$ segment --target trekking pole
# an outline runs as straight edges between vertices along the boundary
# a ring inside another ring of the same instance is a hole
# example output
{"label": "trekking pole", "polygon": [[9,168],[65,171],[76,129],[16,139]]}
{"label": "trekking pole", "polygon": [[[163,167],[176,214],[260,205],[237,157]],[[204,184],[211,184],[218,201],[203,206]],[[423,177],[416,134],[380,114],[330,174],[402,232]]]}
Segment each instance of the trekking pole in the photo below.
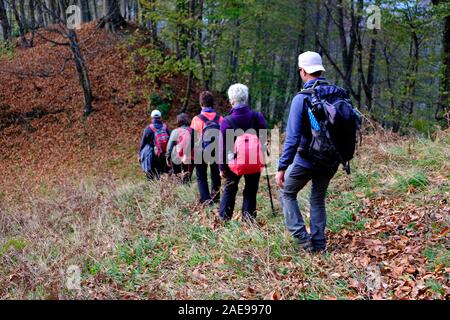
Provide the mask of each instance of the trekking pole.
{"label": "trekking pole", "polygon": [[[275,210],[272,193],[271,188],[269,175],[267,161],[267,157],[266,159],[265,163],[266,179],[267,181],[269,194],[271,206],[273,216],[277,216],[277,214]],[[270,153],[268,145],[266,145],[266,152],[268,158],[269,156],[270,158]]]}
{"label": "trekking pole", "polygon": [[270,200],[271,205],[272,213],[273,216],[277,216],[274,205],[273,200],[271,189],[270,181],[269,176],[267,165],[265,167],[266,172],[266,176],[268,187],[269,194]]}

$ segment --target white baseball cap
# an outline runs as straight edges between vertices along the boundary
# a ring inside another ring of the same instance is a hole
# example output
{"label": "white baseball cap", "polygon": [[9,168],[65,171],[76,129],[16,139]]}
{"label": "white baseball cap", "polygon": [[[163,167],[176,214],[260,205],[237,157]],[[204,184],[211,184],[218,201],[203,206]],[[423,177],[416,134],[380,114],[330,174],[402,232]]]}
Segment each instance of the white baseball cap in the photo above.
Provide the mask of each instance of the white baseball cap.
{"label": "white baseball cap", "polygon": [[161,118],[161,112],[158,110],[153,110],[151,113],[151,118]]}
{"label": "white baseball cap", "polygon": [[311,74],[315,73],[316,72],[321,71],[325,72],[325,67],[324,69],[322,60],[321,56],[318,53],[310,51],[308,51],[299,55],[299,67],[300,69],[304,69],[306,73]]}

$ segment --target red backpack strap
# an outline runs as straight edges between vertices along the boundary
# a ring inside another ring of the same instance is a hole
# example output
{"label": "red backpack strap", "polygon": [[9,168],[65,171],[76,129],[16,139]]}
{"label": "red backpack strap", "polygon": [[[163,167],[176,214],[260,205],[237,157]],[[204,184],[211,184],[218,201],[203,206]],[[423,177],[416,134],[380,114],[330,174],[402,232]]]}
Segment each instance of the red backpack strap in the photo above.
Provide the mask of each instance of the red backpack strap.
{"label": "red backpack strap", "polygon": [[153,132],[156,132],[156,129],[153,124],[150,124],[149,127]]}

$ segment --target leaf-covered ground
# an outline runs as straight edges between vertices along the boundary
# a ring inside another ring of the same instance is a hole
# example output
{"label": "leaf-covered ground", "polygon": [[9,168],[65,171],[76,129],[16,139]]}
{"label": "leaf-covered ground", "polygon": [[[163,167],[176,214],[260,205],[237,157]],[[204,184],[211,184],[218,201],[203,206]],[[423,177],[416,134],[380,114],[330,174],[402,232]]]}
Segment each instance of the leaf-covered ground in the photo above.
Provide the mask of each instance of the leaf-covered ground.
{"label": "leaf-covered ground", "polygon": [[[149,184],[140,178],[138,169],[122,168],[135,171],[136,177],[125,183],[110,181],[88,181],[75,188],[55,188],[50,194],[30,197],[26,202],[2,206],[0,218],[0,298],[163,299],[254,299],[438,299],[449,298],[449,166],[448,155],[450,135],[442,132],[434,141],[422,139],[403,139],[383,134],[369,136],[356,161],[354,173],[350,178],[341,173],[332,181],[328,204],[329,252],[324,255],[309,255],[297,249],[285,229],[282,216],[271,216],[266,185],[262,183],[258,201],[259,213],[256,225],[249,226],[236,219],[224,225],[216,220],[217,208],[201,208],[196,203],[196,185],[184,186],[171,179]],[[82,269],[81,290],[66,290],[64,273],[71,264]],[[308,216],[308,190],[304,190],[299,196],[304,215]]]}
{"label": "leaf-covered ground", "polygon": [[[127,45],[135,30],[131,27],[123,36],[112,35],[100,29],[93,22],[84,25],[78,33],[89,71],[94,96],[92,116],[83,118],[83,95],[73,62],[65,60],[72,56],[67,46],[55,46],[37,36],[35,47],[25,50],[16,48],[10,56],[0,56],[0,173],[0,194],[12,201],[18,194],[16,190],[42,191],[58,184],[67,185],[68,181],[61,181],[61,177],[71,177],[75,185],[88,176],[97,179],[111,176],[120,168],[136,159],[139,140],[143,130],[148,123],[153,106],[149,105],[148,98],[153,92],[163,96],[163,91],[169,91],[171,102],[170,118],[166,119],[171,128],[176,124],[175,118],[182,106],[182,100],[186,95],[185,91],[186,81],[184,75],[176,75],[164,81],[159,89],[149,80],[142,79],[143,61],[139,60],[130,62],[131,51],[140,48]],[[188,112],[192,114],[198,112],[198,97],[200,86],[194,85],[188,105]],[[58,41],[66,40],[41,31],[48,37]],[[130,172],[122,171],[120,178],[129,177]],[[218,108],[222,110],[225,106],[219,98]]]}
{"label": "leaf-covered ground", "polygon": [[[328,224],[329,252],[324,255],[309,255],[297,249],[286,230],[280,210],[277,218],[271,215],[267,189],[263,179],[258,197],[259,212],[256,225],[241,224],[237,213],[234,220],[226,224],[216,221],[217,207],[203,208],[197,205],[196,185],[184,186],[169,178],[150,184],[145,181],[136,163],[136,149],[141,131],[147,120],[146,92],[138,94],[131,80],[135,76],[125,62],[124,48],[107,34],[98,33],[86,52],[96,99],[92,116],[83,121],[80,95],[74,70],[69,67],[62,75],[55,78],[21,78],[8,73],[0,74],[0,298],[51,299],[79,298],[164,299],[226,298],[235,299],[441,299],[449,297],[449,256],[450,132],[438,132],[432,139],[402,138],[380,130],[367,136],[353,165],[355,170],[351,176],[339,173],[330,186],[328,204]],[[28,51],[16,50],[13,59],[0,61],[0,70],[33,70],[59,66],[67,51],[42,43]],[[81,269],[81,290],[67,290],[66,283],[71,265]],[[308,216],[308,188],[299,195],[303,215]],[[182,92],[184,80],[176,79],[170,84],[175,92]],[[88,38],[94,30],[94,24],[81,31],[81,37]],[[174,113],[179,106],[179,100],[174,100]],[[189,111],[194,112],[195,98]]]}

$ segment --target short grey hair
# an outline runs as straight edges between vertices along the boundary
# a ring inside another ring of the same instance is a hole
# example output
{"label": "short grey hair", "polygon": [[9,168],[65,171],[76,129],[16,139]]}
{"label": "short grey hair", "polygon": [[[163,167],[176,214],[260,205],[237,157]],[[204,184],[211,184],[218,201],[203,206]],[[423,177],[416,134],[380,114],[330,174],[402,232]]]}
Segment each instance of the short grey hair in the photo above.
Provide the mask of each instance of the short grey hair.
{"label": "short grey hair", "polygon": [[231,85],[228,91],[228,96],[231,103],[233,107],[244,104],[248,103],[249,94],[249,90],[247,86],[242,84],[237,84]]}

